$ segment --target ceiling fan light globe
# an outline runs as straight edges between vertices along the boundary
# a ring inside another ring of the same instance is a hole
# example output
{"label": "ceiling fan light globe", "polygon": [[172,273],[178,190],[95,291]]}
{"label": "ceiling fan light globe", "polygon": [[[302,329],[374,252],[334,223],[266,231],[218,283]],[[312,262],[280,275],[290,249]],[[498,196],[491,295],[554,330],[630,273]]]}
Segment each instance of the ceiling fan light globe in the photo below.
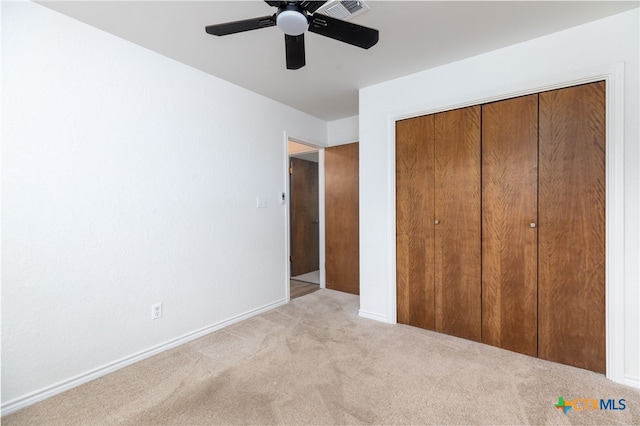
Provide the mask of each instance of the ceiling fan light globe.
{"label": "ceiling fan light globe", "polygon": [[287,35],[296,36],[303,34],[306,30],[308,26],[308,22],[306,17],[302,13],[295,11],[290,10],[286,10],[281,12],[277,16],[276,23],[278,27],[282,31]]}

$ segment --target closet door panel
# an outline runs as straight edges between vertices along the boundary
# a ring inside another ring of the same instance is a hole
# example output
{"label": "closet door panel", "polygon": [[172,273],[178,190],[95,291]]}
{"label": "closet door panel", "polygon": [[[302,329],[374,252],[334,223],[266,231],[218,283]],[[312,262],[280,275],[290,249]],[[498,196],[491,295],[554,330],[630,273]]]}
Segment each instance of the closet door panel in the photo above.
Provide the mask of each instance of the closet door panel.
{"label": "closet door panel", "polygon": [[481,340],[481,272],[480,173],[480,105],[436,114],[435,119],[435,219],[439,222],[435,227],[435,280],[436,330],[444,333],[477,341]]}
{"label": "closet door panel", "polygon": [[434,189],[434,116],[430,115],[399,121],[396,125],[396,243],[397,287],[397,322],[435,330],[434,268]]}
{"label": "closet door panel", "polygon": [[487,104],[482,106],[482,341],[495,346],[537,357],[537,224],[538,159],[538,94]]}
{"label": "closet door panel", "polygon": [[605,83],[600,82],[540,93],[539,188],[539,284],[538,289],[539,311],[539,357],[599,372],[605,372],[605,121]]}

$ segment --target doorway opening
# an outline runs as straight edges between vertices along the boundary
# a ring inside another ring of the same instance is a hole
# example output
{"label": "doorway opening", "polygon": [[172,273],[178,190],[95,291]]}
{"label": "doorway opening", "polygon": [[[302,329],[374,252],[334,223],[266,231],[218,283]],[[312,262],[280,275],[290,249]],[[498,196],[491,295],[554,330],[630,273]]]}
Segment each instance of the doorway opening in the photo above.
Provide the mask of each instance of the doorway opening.
{"label": "doorway opening", "polygon": [[287,141],[289,196],[289,289],[290,299],[303,296],[318,290],[321,286],[321,229],[321,218],[323,211],[321,207],[321,157],[321,152],[320,148],[289,138]]}

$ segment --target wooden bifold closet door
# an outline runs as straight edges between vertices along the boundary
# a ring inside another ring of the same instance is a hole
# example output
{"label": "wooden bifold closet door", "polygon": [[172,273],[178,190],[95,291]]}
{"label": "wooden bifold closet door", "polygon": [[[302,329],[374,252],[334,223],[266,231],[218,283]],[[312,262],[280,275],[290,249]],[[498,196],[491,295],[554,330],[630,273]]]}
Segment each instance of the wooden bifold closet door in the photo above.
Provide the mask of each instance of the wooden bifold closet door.
{"label": "wooden bifold closet door", "polygon": [[482,105],[482,341],[489,344],[533,356],[537,354],[537,252],[538,130],[538,94]]}
{"label": "wooden bifold closet door", "polygon": [[396,132],[396,200],[397,214],[396,237],[397,284],[397,313],[399,322],[479,341],[481,332],[480,314],[480,107],[471,107],[397,122]]}
{"label": "wooden bifold closet door", "polygon": [[434,177],[434,144],[435,126],[433,114],[397,122],[396,129],[396,246],[397,280],[396,294],[397,302],[397,322],[435,331],[435,282],[434,266],[435,245],[434,208],[435,204]]}
{"label": "wooden bifold closet door", "polygon": [[399,121],[396,125],[396,189],[397,321],[477,341],[525,354],[599,372],[606,370],[605,342],[605,82],[597,82]]}
{"label": "wooden bifold closet door", "polygon": [[589,84],[540,93],[540,130],[539,145],[540,165],[539,180],[539,279],[538,283],[539,337],[539,357],[557,362],[604,373],[606,368],[605,350],[605,82]]}
{"label": "wooden bifold closet door", "polygon": [[435,220],[435,309],[436,331],[477,341],[481,340],[481,264],[480,181],[480,105],[435,114]]}

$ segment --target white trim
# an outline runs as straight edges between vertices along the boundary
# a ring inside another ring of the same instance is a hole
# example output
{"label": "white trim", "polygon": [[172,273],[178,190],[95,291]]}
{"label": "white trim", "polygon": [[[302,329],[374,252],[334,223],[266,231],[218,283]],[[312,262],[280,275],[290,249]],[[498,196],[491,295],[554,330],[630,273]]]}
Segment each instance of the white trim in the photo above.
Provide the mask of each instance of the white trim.
{"label": "white trim", "polygon": [[374,320],[380,322],[391,323],[390,319],[387,317],[379,314],[366,311],[360,309],[357,314],[361,317]]}
{"label": "white trim", "polygon": [[287,300],[283,299],[244,313],[199,329],[161,344],[131,355],[60,382],[2,404],[1,411],[4,416],[51,397],[123,368],[170,349],[184,344],[236,323],[286,304]]}
{"label": "white trim", "polygon": [[640,389],[640,377],[636,376],[626,375],[624,379],[624,383],[628,386]]}
{"label": "white trim", "polygon": [[606,80],[606,297],[606,377],[615,382],[622,383],[636,383],[634,378],[625,377],[624,302],[625,271],[624,258],[625,239],[624,212],[624,63],[618,63],[608,66],[577,73],[553,76],[542,80],[517,84],[497,94],[490,94],[462,99],[435,107],[422,108],[400,111],[387,115],[388,166],[387,189],[388,222],[387,226],[389,280],[390,284],[388,310],[390,317],[388,321],[383,315],[368,313],[368,317],[387,322],[397,322],[396,301],[396,258],[395,235],[396,228],[395,153],[395,124],[398,120],[470,106],[602,80]]}
{"label": "white trim", "polygon": [[319,169],[318,167],[319,175],[319,222],[320,220],[319,229],[319,242],[320,246],[319,250],[320,278],[320,288],[326,288],[326,242],[325,238],[326,234],[325,209],[325,151],[324,148],[319,150]]}
{"label": "white trim", "polygon": [[605,294],[606,330],[606,376],[615,382],[624,383],[625,359],[625,300],[624,296],[625,284],[625,256],[624,173],[624,64],[620,63],[613,66],[606,76],[607,103],[606,130],[607,143],[605,152],[606,158],[606,245],[605,249],[606,269],[606,290]]}
{"label": "white trim", "polygon": [[284,207],[284,218],[285,224],[284,228],[285,232],[284,248],[285,252],[284,267],[285,274],[284,275],[285,279],[284,283],[286,303],[290,303],[290,271],[291,271],[289,258],[290,254],[290,210],[289,206],[290,190],[289,170],[290,164],[289,150],[288,148],[290,139],[295,141],[297,144],[297,141],[287,135],[287,131],[284,131],[284,164],[283,171],[284,175],[283,180],[283,192],[285,198],[285,202],[280,204]]}
{"label": "white trim", "polygon": [[[390,264],[388,269],[390,274],[389,280],[392,284],[389,289],[389,298],[390,302],[389,309],[389,323],[397,324],[397,287],[396,276],[397,278],[396,258],[397,254],[396,249],[396,184],[396,131],[396,121],[402,119],[401,116],[387,116],[387,140],[390,142],[387,144],[389,164],[387,168],[388,172],[387,181],[387,193],[389,197],[387,204],[388,208],[387,215],[389,222],[387,228],[388,233],[387,240],[387,246],[390,252],[389,259]],[[421,113],[415,116],[426,115]]]}

